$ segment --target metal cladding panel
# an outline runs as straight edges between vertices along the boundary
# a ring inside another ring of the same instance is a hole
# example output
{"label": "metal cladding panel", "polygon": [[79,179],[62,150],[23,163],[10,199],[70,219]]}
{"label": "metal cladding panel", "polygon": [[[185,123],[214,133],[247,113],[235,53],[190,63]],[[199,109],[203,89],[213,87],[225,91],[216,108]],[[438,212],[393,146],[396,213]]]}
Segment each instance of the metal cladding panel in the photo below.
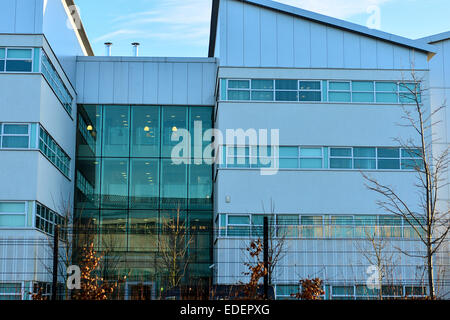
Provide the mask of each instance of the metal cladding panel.
{"label": "metal cladding panel", "polygon": [[113,101],[114,83],[114,64],[104,62],[100,62],[99,81],[99,92],[98,94],[99,102],[109,102]]}
{"label": "metal cladding panel", "polygon": [[229,44],[227,52],[228,58],[228,62],[233,65],[237,65],[239,66],[243,65],[243,20],[244,22],[243,4],[233,1],[228,4],[227,13],[228,20],[233,22],[227,24],[227,43]]}
{"label": "metal cladding panel", "polygon": [[344,32],[343,35],[343,48],[344,68],[361,68],[361,38],[355,34]]}
{"label": "metal cladding panel", "polygon": [[143,104],[144,79],[143,62],[129,62],[129,83],[128,81],[129,88],[129,103],[134,104]]}
{"label": "metal cladding panel", "polygon": [[194,105],[215,105],[215,91],[217,66],[215,59],[179,58],[109,57],[79,57],[77,64],[77,74],[76,89],[78,93],[78,103],[89,104],[157,104]]}
{"label": "metal cladding panel", "polygon": [[24,0],[16,0],[16,15],[15,32],[20,33],[30,33],[31,30],[36,32],[35,26],[36,10],[35,10],[37,5],[36,1]]}
{"label": "metal cladding panel", "polygon": [[185,63],[177,63],[173,65],[173,104],[185,104],[188,99],[188,65]]}
{"label": "metal cladding panel", "polygon": [[344,68],[344,44],[343,35],[344,33],[340,30],[327,27],[327,45],[328,67],[331,68]]}
{"label": "metal cladding panel", "polygon": [[[335,68],[390,69],[411,69],[410,58],[415,58],[415,69],[427,69],[427,56],[425,52],[408,46],[413,42],[403,38],[399,43],[394,42],[398,37],[383,33],[382,37],[375,31],[369,31],[365,34],[359,31],[362,26],[356,26],[355,31],[336,25],[331,25],[327,22],[311,21],[306,18],[258,6],[244,1],[224,0],[220,5],[216,42],[220,44],[221,52],[215,51],[222,66],[268,67]],[[410,53],[415,50],[415,55]]]}
{"label": "metal cladding panel", "polygon": [[376,69],[377,67],[377,44],[376,40],[370,38],[360,37],[361,47],[360,60],[361,58],[361,68],[371,68]]}
{"label": "metal cladding panel", "polygon": [[294,47],[293,22],[294,18],[286,15],[277,15],[277,66],[287,66],[294,67]]}
{"label": "metal cladding panel", "polygon": [[200,104],[202,103],[203,69],[203,64],[188,64],[188,93],[187,104],[192,105]]}
{"label": "metal cladding panel", "polygon": [[261,10],[261,20],[262,22],[260,31],[261,33],[260,38],[261,36],[261,65],[266,66],[277,66],[277,36],[276,27],[277,23],[276,18],[276,13],[269,11],[265,10]]}
{"label": "metal cladding panel", "polygon": [[252,6],[244,6],[244,14],[246,18],[244,21],[244,30],[246,30],[243,35],[244,37],[244,65],[249,65],[253,63],[260,66],[261,60],[261,42],[260,31],[261,27],[260,12],[259,8]]}
{"label": "metal cladding panel", "polygon": [[[129,87],[128,66],[128,62],[114,62],[114,95],[113,102],[116,104],[125,104],[129,102]],[[90,81],[92,80],[86,77],[86,81]]]}
{"label": "metal cladding panel", "polygon": [[393,69],[394,67],[394,57],[393,46],[387,43],[380,41],[376,41],[377,47],[376,51],[377,57],[377,68],[382,69]]}
{"label": "metal cladding panel", "polygon": [[173,63],[168,63],[159,65],[158,82],[158,103],[163,104],[172,104],[173,102],[172,88],[173,80]]}
{"label": "metal cladding panel", "polygon": [[144,63],[144,88],[143,101],[146,102],[154,101],[156,102],[158,98],[158,64],[154,63]]}
{"label": "metal cladding panel", "polygon": [[311,63],[311,35],[310,28],[311,24],[305,20],[299,19],[294,19],[294,49],[295,67],[310,67]]}
{"label": "metal cladding panel", "polygon": [[88,67],[85,71],[85,77],[89,79],[90,79],[89,84],[89,85],[84,87],[84,94],[87,100],[97,100],[99,95],[99,86],[100,66],[100,62],[96,62],[94,63],[89,64],[89,69]]}

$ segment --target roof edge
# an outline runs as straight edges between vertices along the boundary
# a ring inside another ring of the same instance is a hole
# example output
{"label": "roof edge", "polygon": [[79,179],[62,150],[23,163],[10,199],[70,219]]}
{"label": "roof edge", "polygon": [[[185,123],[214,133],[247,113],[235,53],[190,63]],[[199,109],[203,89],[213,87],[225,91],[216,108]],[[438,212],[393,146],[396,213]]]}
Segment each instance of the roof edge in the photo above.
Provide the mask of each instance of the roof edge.
{"label": "roof edge", "polygon": [[71,13],[73,14],[68,16],[70,17],[75,24],[76,25],[78,25],[78,28],[74,28],[74,30],[78,35],[83,46],[88,56],[94,56],[94,53],[91,45],[88,38],[82,22],[81,17],[78,10],[78,7],[75,5],[74,0],[64,0],[64,2],[67,7],[72,7],[76,9]]}
{"label": "roof edge", "polygon": [[444,32],[436,34],[421,38],[420,38],[415,41],[421,41],[430,44],[446,40],[450,39],[450,31],[445,31],[447,32]]}
{"label": "roof edge", "polygon": [[[426,53],[436,53],[436,49],[431,45],[424,42],[410,39],[367,27],[346,21],[288,5],[269,0],[232,0],[242,2],[273,10],[279,12],[309,20],[315,22],[332,26],[336,28],[378,39],[422,51]],[[213,0],[213,9],[215,3],[217,6],[216,11],[212,10],[210,42],[209,54],[214,51],[217,28],[218,12],[218,8],[220,0]],[[214,26],[214,40],[212,40],[213,33],[212,32]]]}

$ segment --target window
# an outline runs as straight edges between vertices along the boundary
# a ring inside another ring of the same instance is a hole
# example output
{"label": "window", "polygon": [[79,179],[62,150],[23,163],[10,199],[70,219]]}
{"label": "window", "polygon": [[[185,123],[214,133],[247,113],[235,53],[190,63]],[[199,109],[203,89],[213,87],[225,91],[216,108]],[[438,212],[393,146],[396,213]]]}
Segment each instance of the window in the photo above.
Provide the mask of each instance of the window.
{"label": "window", "polygon": [[376,148],[359,147],[357,148],[353,148],[353,165],[354,169],[376,169]]}
{"label": "window", "polygon": [[321,85],[321,81],[310,80],[306,81],[305,80],[267,79],[222,79],[221,85],[226,85],[225,94],[221,90],[221,99],[233,101],[290,101],[294,102],[315,101],[321,101],[322,92]]}
{"label": "window", "polygon": [[[36,203],[36,228],[48,234],[53,236],[55,232],[56,225],[64,227],[65,225],[65,221],[63,217],[40,203]],[[62,227],[60,237],[65,240],[64,230]]]}
{"label": "window", "polygon": [[0,202],[0,227],[25,227],[26,223],[26,202]]}
{"label": "window", "polygon": [[0,123],[0,128],[1,148],[16,148],[25,149],[29,148],[30,144],[30,124],[8,124],[4,123],[1,125]]}
{"label": "window", "polygon": [[323,159],[322,148],[302,147],[300,149],[300,168],[322,168],[323,163]]}
{"label": "window", "polygon": [[250,216],[246,215],[228,215],[227,234],[229,236],[249,236],[250,234]]}
{"label": "window", "polygon": [[351,102],[351,88],[350,82],[345,82],[329,81],[328,86],[328,97],[330,102]]}
{"label": "window", "polygon": [[299,81],[299,101],[321,101],[321,82],[319,81]]}
{"label": "window", "polygon": [[260,101],[273,101],[274,99],[274,91],[273,93],[274,85],[274,80],[256,79],[255,80],[251,80],[251,100]]}
{"label": "window", "polygon": [[323,217],[321,216],[301,216],[301,219],[302,237],[307,238],[319,238],[323,237]]}
{"label": "window", "polygon": [[351,169],[352,169],[352,148],[330,148],[330,168]]}
{"label": "window", "polygon": [[5,70],[5,65],[6,49],[4,48],[0,48],[0,72],[4,72]]}
{"label": "window", "polygon": [[0,72],[32,72],[33,62],[32,53],[33,49],[29,48],[0,48]]}
{"label": "window", "polygon": [[277,215],[277,236],[280,237],[299,237],[299,215]]}
{"label": "window", "polygon": [[20,283],[0,283],[0,300],[22,300],[22,284]]}
{"label": "window", "polygon": [[291,299],[295,299],[297,298],[290,296],[296,294],[300,291],[299,289],[299,285],[297,284],[286,285],[282,284],[284,285],[276,285],[276,299],[283,300]]}
{"label": "window", "polygon": [[275,98],[276,101],[299,101],[298,98],[298,81],[296,80],[275,80],[276,95]]}
{"label": "window", "polygon": [[299,148],[297,147],[280,147],[279,150],[279,167],[282,168],[299,168]]}
{"label": "window", "polygon": [[400,158],[399,149],[397,148],[378,148],[377,150],[378,162],[378,169],[400,169]]}
{"label": "window", "polygon": [[250,100],[250,80],[228,80],[228,100]]}
{"label": "window", "polygon": [[335,300],[353,300],[354,298],[354,287],[352,286],[332,286],[332,299]]}
{"label": "window", "polygon": [[332,216],[331,218],[331,222],[332,228],[331,237],[336,238],[352,238],[353,236],[353,217],[351,216]]}
{"label": "window", "polygon": [[72,109],[73,98],[69,92],[63,81],[59,75],[56,69],[48,57],[46,53],[42,49],[42,54],[41,69],[42,73],[59,100],[67,112],[71,115]]}
{"label": "window", "polygon": [[47,132],[41,125],[39,135],[39,148],[42,152],[48,159],[52,163],[67,177],[69,177],[70,167],[70,158],[56,142]]}
{"label": "window", "polygon": [[381,103],[398,103],[398,87],[396,82],[376,82],[375,86],[376,88],[376,102]]}
{"label": "window", "polygon": [[401,167],[402,169],[411,170],[419,170],[424,168],[423,160],[422,157],[422,153],[420,149],[402,149],[401,152]]}
{"label": "window", "polygon": [[353,81],[352,84],[352,102],[362,102],[373,103],[375,99],[374,94],[374,83],[371,81]]}

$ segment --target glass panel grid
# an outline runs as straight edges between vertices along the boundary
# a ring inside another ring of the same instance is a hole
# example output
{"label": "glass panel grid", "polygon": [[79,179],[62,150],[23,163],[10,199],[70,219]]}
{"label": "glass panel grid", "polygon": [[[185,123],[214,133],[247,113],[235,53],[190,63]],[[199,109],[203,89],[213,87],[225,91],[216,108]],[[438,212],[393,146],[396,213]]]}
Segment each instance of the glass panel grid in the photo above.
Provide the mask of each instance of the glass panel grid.
{"label": "glass panel grid", "polygon": [[1,148],[8,149],[29,149],[30,145],[31,126],[28,124],[22,124],[0,123],[0,144]]}
{"label": "glass panel grid", "polygon": [[39,148],[46,157],[67,177],[69,177],[70,167],[70,161],[71,161],[69,157],[56,142],[47,132],[42,126],[40,126],[39,141]]}
{"label": "glass panel grid", "polygon": [[41,64],[42,70],[41,68],[42,73],[54,91],[57,97],[60,101],[65,110],[71,115],[72,109],[73,98],[69,92],[63,81],[56,70],[56,69],[48,57],[44,50],[40,50],[42,51],[41,60],[42,58]]}

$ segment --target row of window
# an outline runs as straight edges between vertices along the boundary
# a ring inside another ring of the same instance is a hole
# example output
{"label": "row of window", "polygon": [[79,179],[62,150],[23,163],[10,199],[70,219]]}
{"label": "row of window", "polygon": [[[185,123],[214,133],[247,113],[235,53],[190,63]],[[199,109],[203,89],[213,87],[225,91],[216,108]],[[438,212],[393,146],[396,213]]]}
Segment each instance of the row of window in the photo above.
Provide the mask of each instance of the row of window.
{"label": "row of window", "polygon": [[0,72],[41,72],[53,90],[63,106],[70,115],[72,111],[73,98],[57,71],[45,52],[39,48],[0,48]]}
{"label": "row of window", "polygon": [[[38,148],[63,174],[69,177],[70,165],[70,158],[42,126],[38,126],[38,124],[32,123],[0,123],[0,149],[34,149]],[[37,141],[37,136],[39,137]]]}
{"label": "row of window", "polygon": [[337,102],[360,103],[377,103],[404,104],[415,103],[416,92],[420,102],[420,85],[410,82],[366,81],[342,81],[320,80],[253,79],[221,79],[221,100],[234,101],[280,101],[303,102]]}
{"label": "row of window", "polygon": [[5,48],[0,48],[0,72],[33,72],[33,49]]}
{"label": "row of window", "polygon": [[48,57],[46,53],[42,49],[42,56],[41,71],[44,76],[54,91],[56,95],[60,101],[67,112],[71,115],[72,109],[73,98],[56,70],[56,69]]}
{"label": "row of window", "polygon": [[[47,207],[37,202],[36,205],[36,215],[35,224],[36,228],[48,234],[53,236],[55,232],[56,225],[65,226],[65,222],[63,217],[57,213],[53,211]],[[65,238],[64,233],[64,228],[61,228],[60,238]]]}
{"label": "row of window", "polygon": [[351,169],[360,170],[364,169],[375,170],[411,170],[423,168],[423,163],[420,149],[410,149],[387,147],[314,147],[282,146],[278,148],[278,156],[274,147],[259,147],[255,146],[247,147],[238,147],[224,146],[224,155],[223,167],[228,168],[255,168],[274,167],[278,161],[278,168],[285,169]]}
{"label": "row of window", "polygon": [[70,158],[57,143],[48,133],[42,126],[40,126],[39,137],[39,148],[43,153],[65,176],[69,177],[70,167]]}
{"label": "row of window", "polygon": [[23,227],[26,225],[27,209],[27,202],[0,202],[0,227]]}
{"label": "row of window", "polygon": [[[326,285],[323,287],[325,294],[322,298],[336,300],[354,300],[379,299],[380,295],[384,298],[416,297],[421,297],[426,295],[426,287],[415,285],[382,285],[381,290],[376,288],[374,289],[370,289],[365,285],[356,285],[351,285],[353,286],[343,285]],[[292,296],[301,291],[301,286],[298,284],[284,284],[282,285],[276,285],[276,295],[277,299],[292,299]]]}
{"label": "row of window", "polygon": [[220,231],[220,236],[235,237],[248,237],[252,236],[259,237],[263,236],[263,220],[265,216],[269,218],[270,231],[273,236],[277,237],[300,238],[364,238],[371,237],[394,238],[402,238],[417,239],[419,237],[413,227],[406,221],[400,217],[389,215],[342,215],[334,216],[330,215],[318,216],[320,215],[311,216],[292,214],[285,215],[281,214],[274,215],[252,214],[245,214],[239,215],[233,214],[221,214],[219,227]]}

